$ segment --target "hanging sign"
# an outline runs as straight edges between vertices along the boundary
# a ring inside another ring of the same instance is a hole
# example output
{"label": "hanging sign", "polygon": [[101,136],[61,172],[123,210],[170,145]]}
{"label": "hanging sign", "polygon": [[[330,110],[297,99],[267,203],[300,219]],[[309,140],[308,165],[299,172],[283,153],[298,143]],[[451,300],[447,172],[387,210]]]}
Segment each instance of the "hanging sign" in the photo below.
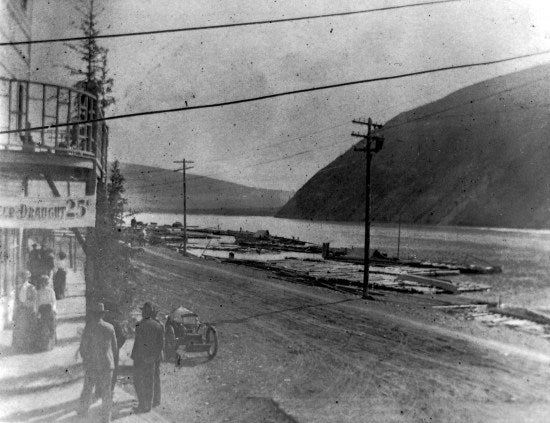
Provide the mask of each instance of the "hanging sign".
{"label": "hanging sign", "polygon": [[9,228],[33,228],[56,229],[78,227],[95,227],[96,204],[96,200],[95,196],[43,198],[35,197],[0,197],[0,227]]}

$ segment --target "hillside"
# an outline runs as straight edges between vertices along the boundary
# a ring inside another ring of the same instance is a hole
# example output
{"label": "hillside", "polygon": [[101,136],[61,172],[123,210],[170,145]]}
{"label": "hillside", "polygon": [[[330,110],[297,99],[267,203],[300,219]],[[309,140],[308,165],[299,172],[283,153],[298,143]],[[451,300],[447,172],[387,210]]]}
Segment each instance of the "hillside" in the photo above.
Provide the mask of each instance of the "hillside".
{"label": "hillside", "polygon": [[[383,131],[386,139],[383,150],[374,157],[372,169],[372,214],[374,222],[397,221],[401,213],[403,222],[413,223],[502,227],[543,228],[550,227],[550,65],[544,65],[489,80],[457,91],[439,100],[399,115],[387,122]],[[311,178],[279,212],[276,216],[320,220],[364,220],[365,186],[365,155],[350,149]]]}
{"label": "hillside", "polygon": [[[292,196],[292,192],[254,188],[207,177],[199,176],[187,173],[187,206],[189,212],[219,214],[232,214],[273,215]],[[181,212],[183,207],[182,202],[182,175],[171,170],[126,163],[121,163],[121,172],[126,180],[124,197],[128,199],[128,209],[139,212]]]}

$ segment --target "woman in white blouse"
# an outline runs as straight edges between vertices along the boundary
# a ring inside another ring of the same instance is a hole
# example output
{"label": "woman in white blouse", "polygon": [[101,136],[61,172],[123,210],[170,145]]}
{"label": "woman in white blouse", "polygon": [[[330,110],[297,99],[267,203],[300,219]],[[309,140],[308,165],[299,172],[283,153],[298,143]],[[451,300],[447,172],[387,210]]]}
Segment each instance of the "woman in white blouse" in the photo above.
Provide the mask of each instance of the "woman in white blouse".
{"label": "woman in white blouse", "polygon": [[37,343],[38,350],[52,350],[56,341],[56,315],[57,311],[56,306],[56,300],[55,293],[50,283],[50,278],[46,275],[41,275],[38,280],[36,295],[36,307],[38,312]]}

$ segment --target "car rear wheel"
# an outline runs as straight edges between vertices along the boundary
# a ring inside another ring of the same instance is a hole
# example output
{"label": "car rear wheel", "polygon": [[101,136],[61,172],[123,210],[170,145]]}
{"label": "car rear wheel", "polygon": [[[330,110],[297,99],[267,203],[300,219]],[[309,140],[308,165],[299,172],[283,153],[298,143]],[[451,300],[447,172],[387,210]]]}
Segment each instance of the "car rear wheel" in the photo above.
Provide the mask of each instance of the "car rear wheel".
{"label": "car rear wheel", "polygon": [[205,337],[206,344],[209,344],[209,348],[207,352],[208,354],[208,358],[212,360],[217,353],[218,347],[218,339],[216,330],[211,326],[208,326]]}

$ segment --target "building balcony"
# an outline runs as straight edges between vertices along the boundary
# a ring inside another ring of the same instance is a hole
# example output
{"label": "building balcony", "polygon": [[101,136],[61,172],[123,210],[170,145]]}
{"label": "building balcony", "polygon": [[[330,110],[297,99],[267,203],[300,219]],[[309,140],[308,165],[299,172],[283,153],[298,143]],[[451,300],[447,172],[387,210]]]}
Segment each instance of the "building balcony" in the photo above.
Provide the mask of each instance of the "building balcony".
{"label": "building balcony", "polygon": [[107,170],[108,127],[101,119],[102,117],[97,98],[92,94],[73,88],[24,80],[0,78],[0,132],[5,132],[0,135],[0,163],[32,163],[51,166],[60,166],[93,168],[99,177],[104,180]]}

